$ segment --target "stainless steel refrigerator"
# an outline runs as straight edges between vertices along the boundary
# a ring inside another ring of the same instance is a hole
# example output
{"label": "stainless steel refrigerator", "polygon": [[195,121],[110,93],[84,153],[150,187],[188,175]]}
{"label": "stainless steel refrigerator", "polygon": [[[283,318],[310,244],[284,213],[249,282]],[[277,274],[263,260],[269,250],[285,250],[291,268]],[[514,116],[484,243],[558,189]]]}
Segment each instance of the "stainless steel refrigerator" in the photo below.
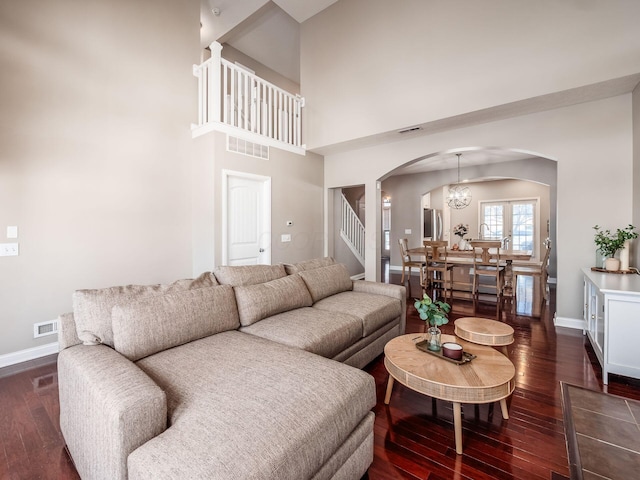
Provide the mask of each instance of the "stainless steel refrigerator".
{"label": "stainless steel refrigerator", "polygon": [[442,213],[440,210],[424,208],[423,211],[423,237],[433,240],[441,240],[443,235],[443,228]]}

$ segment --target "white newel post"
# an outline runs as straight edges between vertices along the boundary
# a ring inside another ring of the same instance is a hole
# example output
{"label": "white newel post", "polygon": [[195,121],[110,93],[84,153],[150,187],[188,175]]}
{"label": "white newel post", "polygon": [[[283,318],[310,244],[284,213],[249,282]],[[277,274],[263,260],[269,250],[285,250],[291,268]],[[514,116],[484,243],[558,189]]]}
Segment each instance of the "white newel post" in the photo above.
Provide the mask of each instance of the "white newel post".
{"label": "white newel post", "polygon": [[221,118],[221,80],[220,76],[221,68],[221,57],[222,45],[217,42],[212,42],[209,47],[211,51],[211,62],[209,68],[210,69],[208,77],[208,120],[211,121],[220,122]]}

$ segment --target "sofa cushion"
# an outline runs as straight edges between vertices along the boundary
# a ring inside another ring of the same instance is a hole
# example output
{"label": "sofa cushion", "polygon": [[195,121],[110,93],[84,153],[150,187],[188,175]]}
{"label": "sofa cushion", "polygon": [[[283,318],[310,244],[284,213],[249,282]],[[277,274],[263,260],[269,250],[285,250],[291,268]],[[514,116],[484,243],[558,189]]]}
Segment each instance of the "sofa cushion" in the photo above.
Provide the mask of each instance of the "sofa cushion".
{"label": "sofa cushion", "polygon": [[87,345],[105,344],[113,347],[113,336],[111,314],[112,308],[116,305],[121,305],[131,303],[143,298],[161,295],[172,292],[195,289],[217,285],[215,278],[209,271],[194,279],[179,280],[171,284],[165,285],[160,284],[152,285],[134,285],[120,286],[98,289],[77,290],[73,295],[73,311],[78,336],[83,343]]}
{"label": "sofa cushion", "polygon": [[312,298],[302,278],[298,275],[291,275],[264,283],[253,285],[234,287],[240,319],[242,326],[248,326],[265,318],[276,314],[301,307],[307,307],[312,305]]}
{"label": "sofa cushion", "polygon": [[303,261],[295,264],[284,264],[285,269],[287,274],[291,275],[303,271],[318,268],[335,264],[335,260],[331,257],[325,257]]}
{"label": "sofa cushion", "polygon": [[286,272],[283,265],[279,264],[277,265],[259,265],[237,266],[220,266],[214,270],[214,274],[217,280],[220,284],[235,286],[240,286],[251,285],[268,282],[286,276]]}
{"label": "sofa cushion", "polygon": [[345,291],[352,290],[353,283],[345,266],[338,263],[333,265],[303,271],[299,273],[311,294],[313,301],[316,302],[331,295]]}
{"label": "sofa cushion", "polygon": [[158,352],[217,333],[238,328],[239,322],[232,286],[215,286],[206,288],[178,292],[142,299],[132,303],[114,306],[112,313],[115,350],[131,360],[135,361]]}
{"label": "sofa cushion", "polygon": [[247,327],[242,327],[241,331],[255,335],[287,345],[295,347],[329,358],[333,357],[359,340],[362,336],[362,321],[358,318],[345,314],[320,310],[313,308],[299,308],[267,318],[257,323]]}
{"label": "sofa cushion", "polygon": [[362,323],[362,337],[367,336],[389,322],[401,316],[402,312],[402,302],[398,299],[382,295],[367,293],[350,291],[337,294],[314,303],[313,308],[333,312],[339,312],[351,315],[360,319]]}
{"label": "sofa cushion", "polygon": [[375,382],[367,373],[325,358],[238,331],[230,331],[204,338],[145,358],[136,363],[167,393],[169,428],[131,453],[128,460],[129,478],[173,479],[178,478],[261,479],[296,480],[312,477],[331,457],[376,405]]}

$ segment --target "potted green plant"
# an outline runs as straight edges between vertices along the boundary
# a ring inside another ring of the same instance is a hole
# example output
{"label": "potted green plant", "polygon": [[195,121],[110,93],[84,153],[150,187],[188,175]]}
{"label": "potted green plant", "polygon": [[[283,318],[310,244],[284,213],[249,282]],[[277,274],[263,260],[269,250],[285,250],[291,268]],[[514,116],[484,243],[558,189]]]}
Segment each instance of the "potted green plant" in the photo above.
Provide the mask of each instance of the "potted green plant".
{"label": "potted green plant", "polygon": [[431,299],[428,294],[424,293],[421,300],[416,299],[414,305],[419,315],[420,319],[429,325],[427,329],[427,349],[434,351],[439,351],[441,347],[441,332],[438,327],[448,323],[447,316],[451,309],[451,307],[448,303]]}
{"label": "potted green plant", "polygon": [[617,252],[625,247],[625,243],[638,237],[638,233],[634,231],[635,227],[630,224],[622,229],[618,229],[612,233],[609,229],[603,230],[598,224],[593,227],[596,232],[594,238],[597,250],[606,260],[604,266],[606,270],[619,270],[620,266],[620,260],[613,257]]}

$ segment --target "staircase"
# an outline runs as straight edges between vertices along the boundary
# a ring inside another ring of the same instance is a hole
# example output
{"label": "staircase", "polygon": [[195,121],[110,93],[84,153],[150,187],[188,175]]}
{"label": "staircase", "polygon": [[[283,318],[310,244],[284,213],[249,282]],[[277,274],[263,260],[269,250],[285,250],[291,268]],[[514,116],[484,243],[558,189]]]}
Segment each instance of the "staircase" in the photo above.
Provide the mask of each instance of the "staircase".
{"label": "staircase", "polygon": [[362,266],[365,266],[365,258],[364,254],[365,246],[365,230],[364,226],[351,206],[344,195],[341,195],[341,224],[340,235]]}

